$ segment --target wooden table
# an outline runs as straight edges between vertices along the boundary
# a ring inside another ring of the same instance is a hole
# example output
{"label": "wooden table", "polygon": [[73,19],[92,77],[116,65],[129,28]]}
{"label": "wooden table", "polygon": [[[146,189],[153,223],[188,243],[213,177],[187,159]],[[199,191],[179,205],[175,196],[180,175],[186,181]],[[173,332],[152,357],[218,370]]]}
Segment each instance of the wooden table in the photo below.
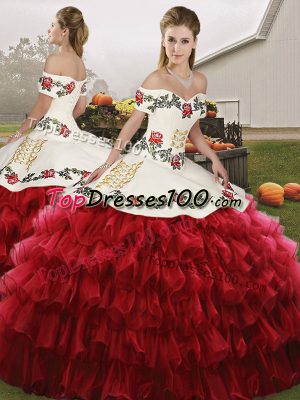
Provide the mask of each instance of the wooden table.
{"label": "wooden table", "polygon": [[[229,177],[229,181],[234,184],[242,188],[247,192],[249,192],[250,188],[248,180],[248,160],[247,158],[250,153],[250,149],[247,147],[238,147],[233,149],[217,151],[216,153],[221,161],[223,165],[226,169]],[[211,167],[212,165],[211,160],[204,155],[199,153],[185,153],[186,157],[187,157],[211,172],[213,172]]]}

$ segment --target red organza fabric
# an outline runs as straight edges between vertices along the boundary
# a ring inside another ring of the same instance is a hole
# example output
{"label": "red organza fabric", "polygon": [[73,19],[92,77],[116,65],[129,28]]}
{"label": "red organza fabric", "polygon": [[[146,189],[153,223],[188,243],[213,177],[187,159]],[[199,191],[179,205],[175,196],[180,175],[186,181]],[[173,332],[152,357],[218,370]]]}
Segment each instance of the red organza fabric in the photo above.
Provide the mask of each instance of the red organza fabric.
{"label": "red organza fabric", "polygon": [[145,399],[158,400],[246,400],[284,390],[300,382],[300,265],[296,258],[297,243],[283,235],[284,227],[272,218],[256,209],[256,203],[251,195],[247,195],[251,202],[245,212],[241,213],[230,208],[220,209],[203,219],[195,219],[184,216],[169,218],[156,218],[137,216],[107,207],[82,208],[72,215],[67,209],[48,207],[38,213],[35,223],[35,233],[16,245],[12,252],[15,267],[2,277],[0,290],[3,298],[0,304],[0,378],[29,392],[54,398],[94,400],[120,399],[135,400]]}
{"label": "red organza fabric", "polygon": [[52,187],[33,187],[27,188],[21,191],[13,192],[0,185],[0,276],[13,267],[12,262],[9,255],[10,251],[14,244],[22,240],[33,233],[32,219],[36,216],[38,210],[43,208],[48,202],[48,197],[45,193]]}

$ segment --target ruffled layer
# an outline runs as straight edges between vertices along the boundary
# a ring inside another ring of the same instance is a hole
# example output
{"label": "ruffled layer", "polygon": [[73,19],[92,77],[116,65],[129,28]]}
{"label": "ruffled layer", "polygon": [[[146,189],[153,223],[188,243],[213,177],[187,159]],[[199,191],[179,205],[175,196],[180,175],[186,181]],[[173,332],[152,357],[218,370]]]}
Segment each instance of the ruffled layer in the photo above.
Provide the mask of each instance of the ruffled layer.
{"label": "ruffled layer", "polygon": [[14,247],[12,257],[16,267],[2,277],[0,289],[4,299],[0,304],[0,378],[11,384],[21,387],[26,391],[55,398],[77,398],[88,400],[126,399],[131,400],[149,399],[154,400],[246,400],[284,390],[300,382],[300,266],[296,258],[298,244],[283,235],[284,228],[278,221],[256,209],[256,203],[251,195],[246,196],[251,201],[245,212],[241,213],[230,208],[220,209],[203,219],[194,219],[189,217],[159,218],[136,216],[108,207],[80,208],[74,215],[65,209],[47,207],[39,213],[35,223],[35,233]]}
{"label": "ruffled layer", "polygon": [[13,267],[11,259],[9,255],[10,251],[14,244],[24,239],[33,233],[33,229],[32,222],[37,213],[37,211],[45,206],[48,202],[46,191],[52,187],[33,187],[27,188],[21,191],[13,192],[0,185],[0,276]]}

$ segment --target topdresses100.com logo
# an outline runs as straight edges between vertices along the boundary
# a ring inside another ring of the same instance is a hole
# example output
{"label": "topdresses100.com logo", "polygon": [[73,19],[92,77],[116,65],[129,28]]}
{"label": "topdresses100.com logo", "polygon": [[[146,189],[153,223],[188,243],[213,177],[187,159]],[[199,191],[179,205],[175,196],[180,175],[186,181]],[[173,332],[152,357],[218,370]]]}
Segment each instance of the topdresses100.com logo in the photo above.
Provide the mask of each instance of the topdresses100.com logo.
{"label": "topdresses100.com logo", "polygon": [[[55,206],[56,204],[60,207],[65,208],[71,207],[71,212],[84,205],[87,207],[93,207],[99,204],[104,207],[112,205],[116,208],[129,207],[140,207],[155,208],[172,207],[175,203],[182,208],[203,208],[209,203],[213,203],[217,208],[234,207],[240,207],[243,200],[234,198],[233,191],[225,189],[221,190],[223,195],[215,200],[206,189],[200,189],[197,193],[193,194],[190,189],[184,189],[179,193],[174,189],[168,191],[167,194],[163,194],[157,197],[153,196],[137,195],[130,195],[126,196],[118,190],[111,191],[110,194],[104,194],[97,190],[85,187],[76,190],[77,194],[69,195],[71,194],[62,195],[64,188],[53,188],[48,190],[47,194],[51,196],[50,202],[50,206]],[[85,194],[80,194],[81,189]]]}

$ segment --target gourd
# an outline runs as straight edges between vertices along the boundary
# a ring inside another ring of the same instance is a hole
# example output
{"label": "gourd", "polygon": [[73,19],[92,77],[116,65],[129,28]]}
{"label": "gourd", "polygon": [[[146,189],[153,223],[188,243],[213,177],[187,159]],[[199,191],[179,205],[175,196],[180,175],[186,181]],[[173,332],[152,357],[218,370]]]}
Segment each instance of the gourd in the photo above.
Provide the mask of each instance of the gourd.
{"label": "gourd", "polygon": [[203,136],[204,136],[206,142],[209,146],[211,149],[213,145],[213,143],[210,138],[210,137],[204,134]]}
{"label": "gourd", "polygon": [[226,145],[224,143],[216,142],[214,144],[213,142],[212,149],[216,151],[222,150],[226,150]]}
{"label": "gourd", "polygon": [[288,183],[283,186],[284,192],[284,197],[287,199],[295,201],[300,201],[300,185],[296,183]]}
{"label": "gourd", "polygon": [[188,153],[193,153],[198,152],[197,147],[192,143],[187,142],[185,145],[185,152]]}
{"label": "gourd", "polygon": [[205,139],[206,143],[208,144],[210,148],[213,148],[213,142],[211,140],[207,139]]}
{"label": "gourd", "polygon": [[225,143],[223,144],[227,147],[225,148],[230,148],[231,149],[235,148],[235,145],[232,143]]}
{"label": "gourd", "polygon": [[112,97],[101,92],[96,94],[95,94],[92,99],[92,103],[95,105],[112,105],[113,101]]}
{"label": "gourd", "polygon": [[[219,139],[215,142],[211,141],[209,137],[207,135],[203,135],[207,144],[209,145],[209,147],[216,151],[225,150],[228,148],[231,149],[235,148],[235,145],[231,143],[222,143],[222,139]],[[198,152],[197,148],[193,144],[193,148],[192,146],[186,146],[186,152]],[[186,141],[186,145],[188,144],[192,144],[189,138],[187,138]]]}
{"label": "gourd", "polygon": [[98,92],[100,93],[96,93],[92,98],[92,104],[95,105],[97,104],[97,98],[104,95],[104,93],[102,92]]}
{"label": "gourd", "polygon": [[283,187],[278,184],[271,182],[267,182],[261,185],[260,185],[257,191],[257,193],[258,201],[265,204],[273,206],[278,207],[282,205],[284,201],[284,191]]}
{"label": "gourd", "polygon": [[211,147],[216,151],[225,150],[229,148],[230,149],[236,148],[235,147],[235,145],[231,143],[223,143],[222,139],[218,139],[217,141],[213,143]]}
{"label": "gourd", "polygon": [[209,118],[215,118],[217,114],[215,111],[212,111],[210,110],[206,112],[206,117]]}

